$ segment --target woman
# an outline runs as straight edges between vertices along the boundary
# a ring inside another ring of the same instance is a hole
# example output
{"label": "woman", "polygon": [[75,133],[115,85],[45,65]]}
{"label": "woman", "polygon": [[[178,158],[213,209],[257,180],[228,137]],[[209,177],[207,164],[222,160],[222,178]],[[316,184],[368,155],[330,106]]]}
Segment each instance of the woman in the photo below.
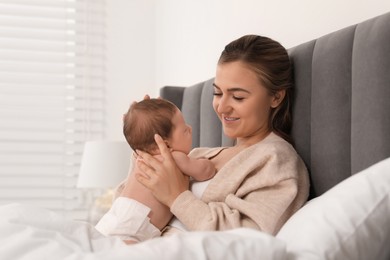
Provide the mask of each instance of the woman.
{"label": "woman", "polygon": [[[142,160],[137,160],[137,164],[143,173],[136,176],[137,180],[152,192],[159,201],[169,207],[175,218],[171,224],[176,228],[196,231],[203,230],[223,230],[241,227],[250,227],[275,235],[289,217],[306,202],[309,191],[308,174],[305,165],[292,146],[289,134],[291,127],[292,78],[291,66],[287,52],[279,43],[263,36],[247,35],[236,40],[227,45],[222,53],[218,62],[214,84],[214,92],[213,107],[222,123],[225,135],[236,140],[234,147],[204,148],[196,148],[189,155],[193,157],[206,157],[214,163],[218,172],[210,181],[194,184],[189,191],[189,180],[177,167],[168,149],[160,137],[156,135],[155,139],[164,160],[157,160],[145,152],[137,151]],[[177,229],[168,227],[167,233]],[[179,222],[183,225],[174,224]]]}

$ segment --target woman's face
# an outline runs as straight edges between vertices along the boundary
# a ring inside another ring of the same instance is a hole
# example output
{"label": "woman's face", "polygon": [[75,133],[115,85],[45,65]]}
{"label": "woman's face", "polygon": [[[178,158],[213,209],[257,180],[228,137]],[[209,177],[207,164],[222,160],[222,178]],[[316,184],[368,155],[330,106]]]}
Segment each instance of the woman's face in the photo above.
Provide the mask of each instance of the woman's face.
{"label": "woman's face", "polygon": [[213,105],[214,109],[222,123],[225,135],[231,138],[243,139],[244,138],[255,139],[264,138],[269,131],[269,119],[271,107],[275,107],[279,104],[273,95],[269,94],[267,90],[259,81],[255,73],[244,63],[239,61],[218,64],[214,84],[214,92]]}
{"label": "woman's face", "polygon": [[187,125],[180,110],[178,109],[177,109],[175,114],[172,119],[173,129],[171,136],[168,141],[168,143],[169,147],[176,151],[180,151],[186,153],[187,155],[190,151],[192,147],[192,130],[191,126]]}

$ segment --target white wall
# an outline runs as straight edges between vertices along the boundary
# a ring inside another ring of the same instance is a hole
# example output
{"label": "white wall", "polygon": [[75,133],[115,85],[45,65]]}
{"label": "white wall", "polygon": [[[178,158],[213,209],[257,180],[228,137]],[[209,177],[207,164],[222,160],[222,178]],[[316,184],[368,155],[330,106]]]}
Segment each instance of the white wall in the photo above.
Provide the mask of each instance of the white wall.
{"label": "white wall", "polygon": [[221,51],[228,42],[245,34],[261,34],[277,40],[287,48],[300,44],[346,26],[351,25],[383,13],[390,11],[390,0],[325,0],[276,0],[272,1],[252,0],[166,0],[158,2],[157,10],[156,51],[156,84],[161,86],[168,84],[190,85],[213,76],[216,62]]}
{"label": "white wall", "polygon": [[[127,104],[129,99],[140,99],[146,92],[156,96],[160,87],[164,85],[191,85],[214,76],[215,66],[220,53],[227,43],[245,34],[261,34],[279,41],[287,48],[291,47],[345,27],[390,11],[390,0],[329,0],[325,1],[315,0],[292,0],[288,1],[278,0],[270,1],[256,0],[131,0],[110,0],[109,30],[115,29],[109,35],[108,49],[110,54],[109,65],[108,113],[109,119],[108,138],[122,138],[118,121],[123,111],[123,104]],[[140,37],[135,44],[133,36]]]}
{"label": "white wall", "polygon": [[107,89],[106,97],[107,117],[107,140],[124,140],[122,132],[122,116],[127,110],[132,101],[141,99],[145,93],[152,93],[156,90],[155,75],[155,32],[156,28],[155,23],[155,11],[154,0],[111,0],[106,1],[107,7]]}

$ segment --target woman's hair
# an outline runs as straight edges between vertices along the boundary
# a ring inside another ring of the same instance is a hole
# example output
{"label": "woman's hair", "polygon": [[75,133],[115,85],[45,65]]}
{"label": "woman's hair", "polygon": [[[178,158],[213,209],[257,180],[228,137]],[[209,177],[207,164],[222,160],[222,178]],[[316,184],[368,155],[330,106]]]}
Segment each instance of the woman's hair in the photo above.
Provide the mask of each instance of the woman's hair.
{"label": "woman's hair", "polygon": [[270,130],[274,132],[292,144],[292,140],[290,135],[292,120],[291,110],[293,94],[292,71],[292,66],[286,49],[279,43],[269,38],[255,35],[246,35],[226,45],[219,59],[218,64],[221,64],[238,61],[245,63],[257,76],[260,82],[268,90],[270,94],[275,95],[278,91],[285,90],[285,97],[278,107],[272,109],[269,119]]}
{"label": "woman's hair", "polygon": [[165,140],[170,138],[173,128],[172,119],[177,111],[179,109],[172,103],[163,99],[146,99],[139,102],[134,102],[130,107],[124,118],[123,132],[125,137],[131,148],[135,151],[136,149],[151,153],[157,148],[154,138],[154,134],[158,134]]}

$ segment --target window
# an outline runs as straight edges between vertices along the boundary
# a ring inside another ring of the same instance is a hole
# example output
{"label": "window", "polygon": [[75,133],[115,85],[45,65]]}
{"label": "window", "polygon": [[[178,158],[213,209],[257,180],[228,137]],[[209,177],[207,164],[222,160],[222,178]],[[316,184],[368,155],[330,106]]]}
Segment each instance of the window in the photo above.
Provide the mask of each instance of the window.
{"label": "window", "polygon": [[80,199],[80,193],[76,185],[84,141],[104,138],[105,47],[105,0],[10,0],[0,2],[0,204],[19,202],[46,208],[77,218],[83,216],[85,208]]}

